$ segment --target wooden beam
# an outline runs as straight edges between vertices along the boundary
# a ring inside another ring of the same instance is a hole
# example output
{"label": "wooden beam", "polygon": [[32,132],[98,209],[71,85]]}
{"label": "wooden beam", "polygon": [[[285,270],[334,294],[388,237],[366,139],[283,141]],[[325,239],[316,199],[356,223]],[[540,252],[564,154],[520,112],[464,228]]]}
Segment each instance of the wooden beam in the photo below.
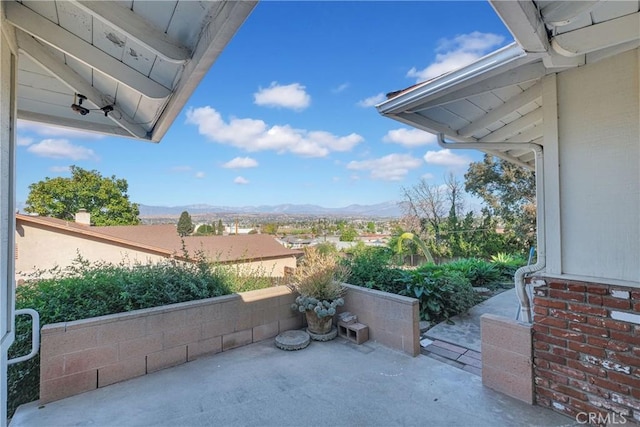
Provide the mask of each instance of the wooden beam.
{"label": "wooden beam", "polygon": [[627,15],[597,24],[592,25],[558,35],[553,38],[551,43],[554,50],[561,55],[570,57],[592,52],[640,39],[640,12]]}
{"label": "wooden beam", "polygon": [[508,100],[503,104],[490,111],[486,114],[458,131],[459,134],[466,137],[470,137],[476,132],[498,121],[505,116],[522,107],[532,102],[541,97],[541,84],[537,83],[521,93]]}
{"label": "wooden beam", "polygon": [[[511,137],[521,132],[521,130],[526,128],[542,120],[542,108],[539,108],[518,119],[517,119],[487,135],[479,140],[481,142],[503,142]],[[520,141],[523,142],[530,142],[528,141]]]}
{"label": "wooden beam", "polygon": [[83,63],[115,79],[125,85],[147,97],[154,99],[165,99],[171,94],[171,90],[165,87],[90,44],[19,3],[15,1],[5,2],[6,19],[13,25]]}
{"label": "wooden beam", "polygon": [[[50,72],[63,83],[77,93],[81,93],[87,97],[87,100],[99,107],[110,105],[114,102],[109,99],[78,74],[70,67],[62,62],[48,51],[48,50],[29,35],[17,29],[16,34],[20,50],[34,61]],[[108,114],[109,118],[136,138],[144,139],[148,139],[148,133],[143,127],[136,123],[116,106],[114,105],[114,111]]]}
{"label": "wooden beam", "polygon": [[159,30],[147,21],[141,18],[128,8],[121,6],[115,2],[72,0],[76,6],[93,16],[93,17],[125,34],[129,38],[144,46],[168,62],[179,63],[183,63],[191,58],[191,53],[188,49],[169,37],[165,32]]}

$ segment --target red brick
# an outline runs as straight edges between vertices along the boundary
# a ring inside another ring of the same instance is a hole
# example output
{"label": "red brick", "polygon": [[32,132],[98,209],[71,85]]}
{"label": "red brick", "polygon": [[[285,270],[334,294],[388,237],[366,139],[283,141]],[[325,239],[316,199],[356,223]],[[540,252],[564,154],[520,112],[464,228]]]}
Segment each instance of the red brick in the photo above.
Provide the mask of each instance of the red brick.
{"label": "red brick", "polygon": [[595,307],[582,304],[570,303],[568,305],[568,310],[573,311],[580,313],[590,314],[591,315],[604,317],[608,316],[608,310],[600,307]]}
{"label": "red brick", "polygon": [[539,359],[534,359],[534,367],[544,369],[549,369],[550,367],[549,362],[545,360]]}
{"label": "red brick", "polygon": [[547,299],[544,298],[534,297],[534,305],[538,306],[542,306],[552,308],[562,309],[566,309],[566,303],[562,301],[559,301]]}
{"label": "red brick", "polygon": [[569,399],[568,397],[556,392],[551,391],[541,387],[538,387],[536,392],[551,399],[554,401],[566,403],[570,400]]}
{"label": "red brick", "polygon": [[548,289],[544,288],[539,288],[537,287],[533,289],[533,295],[537,297],[546,297],[547,295]]}
{"label": "red brick", "polygon": [[547,408],[551,406],[551,400],[538,394],[536,394],[536,404],[539,406],[543,407],[547,407]]}
{"label": "red brick", "polygon": [[577,369],[566,366],[560,365],[554,363],[550,363],[550,368],[555,371],[563,373],[571,377],[578,379],[585,379],[586,377],[585,373]]}
{"label": "red brick", "polygon": [[616,340],[621,341],[635,345],[640,345],[640,336],[636,336],[629,334],[612,330],[611,332],[610,330],[610,338]]}
{"label": "red brick", "polygon": [[640,312],[640,300],[639,302],[635,302],[633,305],[633,310],[637,312]]}
{"label": "red brick", "polygon": [[605,358],[606,354],[605,350],[601,348],[595,347],[585,344],[573,342],[569,342],[568,347],[573,350],[581,353],[588,354],[593,356]]}
{"label": "red brick", "polygon": [[552,317],[535,316],[534,321],[538,324],[549,326],[553,326],[553,327],[565,329],[567,326],[567,321],[563,319],[560,319]]}
{"label": "red brick", "polygon": [[613,352],[609,352],[608,357],[613,360],[620,362],[631,367],[640,367],[640,357],[636,357],[632,355],[626,355],[621,353]]}
{"label": "red brick", "polygon": [[567,283],[565,282],[550,282],[546,285],[551,289],[560,290],[566,290],[567,286]]}
{"label": "red brick", "polygon": [[586,373],[600,377],[606,377],[607,371],[600,367],[595,365],[584,362],[573,360],[567,360],[567,366]]}
{"label": "red brick", "polygon": [[610,340],[598,337],[587,336],[587,344],[594,346],[599,347],[618,352],[624,352],[629,350],[629,344],[622,343],[617,341]]}
{"label": "red brick", "polygon": [[589,376],[588,380],[590,383],[611,391],[625,394],[629,394],[631,390],[627,385],[622,384],[618,384],[610,380],[603,378]]}
{"label": "red brick", "polygon": [[586,287],[584,284],[577,282],[569,282],[567,285],[567,290],[577,292],[584,292],[586,291]]}
{"label": "red brick", "polygon": [[606,390],[602,389],[601,388],[587,382],[573,379],[569,379],[568,385],[577,389],[579,389],[591,394],[597,395],[601,397],[608,398],[610,397],[610,393]]}
{"label": "red brick", "polygon": [[585,334],[601,337],[608,337],[608,333],[607,329],[588,325],[579,323],[570,323],[568,327],[571,330],[581,332]]}
{"label": "red brick", "polygon": [[627,323],[611,319],[603,319],[604,326],[608,328],[626,332],[630,331],[631,329],[630,325]]}
{"label": "red brick", "polygon": [[587,316],[562,310],[554,309],[549,309],[549,314],[550,316],[564,319],[580,323],[586,323]]}
{"label": "red brick", "polygon": [[585,294],[576,292],[564,291],[559,290],[555,289],[550,289],[549,295],[551,298],[555,298],[563,300],[573,301],[580,302],[585,302]]}
{"label": "red brick", "polygon": [[566,360],[564,357],[542,351],[536,352],[535,358],[538,358],[557,363],[562,365],[566,364]]}
{"label": "red brick", "polygon": [[538,376],[551,380],[554,382],[561,384],[568,384],[569,382],[569,378],[565,376],[555,373],[551,371],[541,369],[537,369],[536,372]]}
{"label": "red brick", "polygon": [[537,386],[548,388],[549,386],[549,380],[541,377],[535,377],[534,380],[534,385]]}
{"label": "red brick", "polygon": [[599,295],[587,295],[587,302],[590,304],[595,305],[602,306],[603,302],[603,297]]}
{"label": "red brick", "polygon": [[534,306],[533,308],[533,312],[536,314],[545,316],[548,315],[548,309],[545,307],[538,306]]}
{"label": "red brick", "polygon": [[611,319],[608,319],[600,317],[587,316],[587,322],[588,324],[600,327],[604,327],[605,325],[605,321]]}
{"label": "red brick", "polygon": [[533,345],[534,349],[539,350],[546,351],[544,350],[549,350],[550,347],[548,343],[543,342],[539,341],[535,341]]}
{"label": "red brick", "polygon": [[549,328],[549,333],[554,336],[572,341],[580,342],[584,342],[585,340],[584,334],[582,333],[561,329]]}
{"label": "red brick", "polygon": [[[603,419],[606,419],[607,414],[608,414],[606,410],[601,409],[579,400],[575,399],[570,399],[570,404],[581,413],[592,414],[600,414]],[[583,422],[589,419],[582,416],[581,416],[580,420],[576,419],[576,421]]]}
{"label": "red brick", "polygon": [[632,350],[633,354],[637,356],[640,356],[640,348],[634,347]]}
{"label": "red brick", "polygon": [[537,333],[544,334],[548,334],[548,327],[547,327],[543,325],[536,324],[534,323],[532,327],[533,331],[534,331],[534,335]]}
{"label": "red brick", "polygon": [[579,357],[579,353],[575,351],[559,347],[554,347],[551,352],[551,353],[564,357],[568,359],[578,359]]}
{"label": "red brick", "polygon": [[640,400],[640,389],[631,389],[631,395],[635,398],[639,400]]}
{"label": "red brick", "polygon": [[640,388],[640,378],[634,378],[633,376],[621,373],[609,371],[608,374],[609,379],[618,383],[625,384],[631,386],[635,388]]}
{"label": "red brick", "polygon": [[603,305],[607,307],[626,310],[630,309],[630,302],[629,300],[610,297],[603,297]]}
{"label": "red brick", "polygon": [[540,341],[562,347],[566,347],[567,343],[566,340],[565,340],[545,334],[540,334],[536,333],[533,338],[534,342],[536,341]]}
{"label": "red brick", "polygon": [[632,299],[640,300],[640,291],[636,290],[635,291],[631,291],[631,293],[630,295]]}
{"label": "red brick", "polygon": [[591,284],[586,286],[586,292],[588,293],[602,295],[608,295],[609,293],[609,287],[604,285],[599,285]]}
{"label": "red brick", "polygon": [[587,401],[587,395],[581,391],[576,390],[563,384],[551,383],[549,387],[553,390],[580,400]]}

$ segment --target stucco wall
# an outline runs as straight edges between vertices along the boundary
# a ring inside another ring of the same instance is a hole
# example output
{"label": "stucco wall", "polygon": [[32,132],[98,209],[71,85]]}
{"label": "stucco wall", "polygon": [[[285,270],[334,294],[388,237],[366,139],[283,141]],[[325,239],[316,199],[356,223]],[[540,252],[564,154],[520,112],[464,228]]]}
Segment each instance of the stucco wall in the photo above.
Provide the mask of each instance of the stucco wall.
{"label": "stucco wall", "polygon": [[572,275],[609,280],[628,281],[630,285],[640,286],[640,166],[640,95],[639,50],[636,49],[599,62],[560,73],[557,78],[558,108],[558,126],[560,169],[562,273]]}

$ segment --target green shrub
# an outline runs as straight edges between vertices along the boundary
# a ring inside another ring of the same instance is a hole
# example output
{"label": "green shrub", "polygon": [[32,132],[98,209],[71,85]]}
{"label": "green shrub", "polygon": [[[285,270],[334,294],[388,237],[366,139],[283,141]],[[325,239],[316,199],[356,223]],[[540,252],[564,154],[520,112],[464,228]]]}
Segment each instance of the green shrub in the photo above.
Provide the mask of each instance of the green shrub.
{"label": "green shrub", "polygon": [[452,269],[461,272],[470,282],[472,286],[479,287],[488,287],[492,288],[497,286],[502,280],[500,270],[493,264],[484,260],[475,258],[456,260],[445,265]]}
{"label": "green shrub", "polygon": [[[199,254],[192,264],[171,260],[167,260],[152,264],[126,264],[90,263],[80,257],[66,270],[57,269],[37,273],[34,278],[16,288],[16,309],[32,308],[39,312],[41,325],[75,320],[217,296],[267,287],[274,284],[271,279],[255,275],[241,276],[232,267],[209,263]],[[32,359],[9,367],[8,394],[8,413],[11,417],[18,405],[38,399],[39,385],[39,355]],[[28,316],[19,316],[16,320],[16,340],[9,350],[9,359],[29,353],[31,343],[31,330]]]}
{"label": "green shrub", "polygon": [[465,312],[479,302],[479,298],[474,291],[468,279],[460,272],[446,265],[426,264],[415,270],[404,271],[399,281],[404,287],[399,293],[419,300],[421,320],[436,322],[447,320],[451,317]]}
{"label": "green shrub", "polygon": [[527,261],[522,256],[518,255],[514,255],[502,253],[498,253],[497,255],[492,256],[491,262],[496,268],[500,272],[501,280],[504,282],[513,282],[513,278],[515,273],[517,269],[527,264]]}
{"label": "green shrub", "polygon": [[359,245],[349,252],[349,257],[343,261],[347,264],[351,271],[351,275],[349,279],[349,283],[354,285],[383,291],[397,294],[402,288],[402,284],[398,282],[402,275],[402,271],[393,266],[393,251],[385,247],[374,247]]}

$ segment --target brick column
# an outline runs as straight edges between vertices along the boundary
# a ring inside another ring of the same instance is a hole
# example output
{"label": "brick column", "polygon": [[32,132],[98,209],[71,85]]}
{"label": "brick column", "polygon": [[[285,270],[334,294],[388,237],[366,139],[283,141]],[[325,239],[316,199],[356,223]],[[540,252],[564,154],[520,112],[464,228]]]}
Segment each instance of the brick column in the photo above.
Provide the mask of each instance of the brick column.
{"label": "brick column", "polygon": [[535,391],[537,404],[594,424],[608,424],[640,422],[640,289],[593,283],[543,278],[534,280],[534,318],[533,331]]}

